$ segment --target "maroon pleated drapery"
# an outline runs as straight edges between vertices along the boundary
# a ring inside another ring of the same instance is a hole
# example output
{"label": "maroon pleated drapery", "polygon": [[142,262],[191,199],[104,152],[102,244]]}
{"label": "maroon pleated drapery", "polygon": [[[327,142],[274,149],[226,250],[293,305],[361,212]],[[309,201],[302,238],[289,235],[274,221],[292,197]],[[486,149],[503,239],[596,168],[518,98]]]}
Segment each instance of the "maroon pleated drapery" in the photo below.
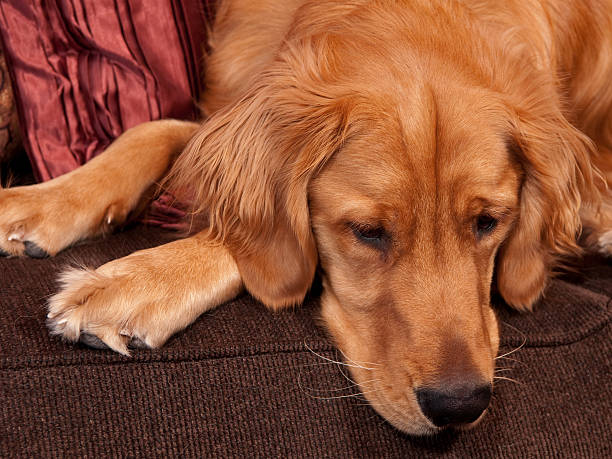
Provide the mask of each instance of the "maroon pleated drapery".
{"label": "maroon pleated drapery", "polygon": [[[125,130],[140,123],[161,118],[195,119],[198,115],[196,104],[199,95],[201,63],[206,26],[213,13],[213,1],[200,0],[32,0],[1,0],[0,5],[0,34],[12,76],[25,147],[31,161],[36,179],[45,181],[73,170],[101,152]],[[163,201],[150,216],[159,223],[171,223],[179,214],[163,205]]]}

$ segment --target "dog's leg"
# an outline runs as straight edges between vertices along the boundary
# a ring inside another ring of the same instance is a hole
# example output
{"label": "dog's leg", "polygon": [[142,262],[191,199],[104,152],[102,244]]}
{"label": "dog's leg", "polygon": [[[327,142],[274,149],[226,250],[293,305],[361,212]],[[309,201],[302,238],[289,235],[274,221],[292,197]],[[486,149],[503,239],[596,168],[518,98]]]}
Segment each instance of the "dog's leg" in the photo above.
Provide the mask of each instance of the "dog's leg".
{"label": "dog's leg", "polygon": [[162,120],[142,124],[125,132],[104,152],[80,168],[48,182],[30,186],[0,189],[0,255],[28,255],[34,257],[53,255],[77,241],[93,236],[124,222],[130,212],[151,195],[148,191],[167,170],[175,156],[180,153],[197,128],[197,123],[169,120]]}
{"label": "dog's leg", "polygon": [[160,347],[172,335],[193,322],[200,314],[234,298],[242,289],[242,280],[235,262],[225,247],[217,243],[210,242],[202,232],[189,238],[176,241],[157,247],[136,252],[128,256],[110,262],[95,270],[75,269],[67,271],[61,276],[62,289],[49,300],[48,325],[52,333],[71,341],[79,341],[94,347],[109,347],[122,354],[129,355],[128,346]]}
{"label": "dog's leg", "polygon": [[580,215],[582,222],[584,236],[582,241],[586,248],[600,253],[608,257],[612,257],[612,150],[599,146],[600,153],[596,160],[596,164],[603,176],[607,184],[607,189],[603,185],[601,190],[602,196],[602,202],[600,207],[596,208],[586,206],[582,206]]}
{"label": "dog's leg", "polygon": [[612,196],[608,196],[604,201],[600,209],[585,208],[581,209],[581,216],[584,236],[583,243],[587,249],[595,251],[607,256],[612,256]]}

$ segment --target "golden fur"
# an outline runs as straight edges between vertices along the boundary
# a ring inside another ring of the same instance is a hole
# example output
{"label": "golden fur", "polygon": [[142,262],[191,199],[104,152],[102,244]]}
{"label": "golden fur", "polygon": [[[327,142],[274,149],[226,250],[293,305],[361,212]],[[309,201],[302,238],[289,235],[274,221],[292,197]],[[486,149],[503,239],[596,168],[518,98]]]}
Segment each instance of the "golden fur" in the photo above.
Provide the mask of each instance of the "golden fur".
{"label": "golden fur", "polygon": [[576,240],[583,230],[587,247],[609,255],[612,250],[612,201],[606,186],[612,178],[612,0],[466,0],[462,1],[324,0],[226,0],[221,2],[212,31],[202,106],[205,118],[201,125],[169,120],[146,123],[125,133],[105,153],[78,170],[46,184],[3,190],[0,195],[0,249],[18,256],[28,249],[26,241],[32,241],[52,255],[74,242],[97,233],[146,201],[155,180],[192,198],[201,232],[190,238],[137,253],[92,270],[64,273],[62,290],[48,302],[50,330],[73,341],[88,333],[125,355],[130,338],[155,348],[207,310],[236,296],[243,287],[273,310],[302,301],[319,265],[323,275],[322,316],[324,324],[347,359],[354,377],[376,410],[401,430],[418,435],[438,431],[415,394],[421,388],[448,389],[462,384],[491,385],[500,336],[489,296],[494,273],[500,294],[512,307],[528,311],[541,296],[553,271],[567,257],[581,254]]}

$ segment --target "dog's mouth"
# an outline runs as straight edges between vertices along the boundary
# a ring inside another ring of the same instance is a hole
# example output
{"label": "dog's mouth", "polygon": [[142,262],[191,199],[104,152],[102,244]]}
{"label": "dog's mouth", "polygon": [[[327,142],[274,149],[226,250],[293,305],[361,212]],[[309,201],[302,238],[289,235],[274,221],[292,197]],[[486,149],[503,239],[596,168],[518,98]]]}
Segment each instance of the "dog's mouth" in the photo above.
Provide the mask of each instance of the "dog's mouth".
{"label": "dog's mouth", "polygon": [[393,386],[380,384],[366,384],[363,391],[371,406],[394,427],[410,435],[423,436],[432,435],[451,430],[463,431],[472,429],[480,423],[485,416],[488,409],[492,394],[492,388],[491,384],[476,385],[472,383],[466,383],[459,386],[443,389],[422,388],[408,391],[402,395],[401,391],[394,390]]}
{"label": "dog's mouth", "polygon": [[404,407],[386,405],[381,408],[381,404],[374,401],[370,401],[371,406],[388,422],[397,429],[407,434],[417,436],[430,436],[449,431],[467,431],[472,429],[478,425],[486,415],[488,407],[483,410],[473,419],[469,421],[453,421],[437,425],[420,411],[416,412],[410,409],[401,409]]}

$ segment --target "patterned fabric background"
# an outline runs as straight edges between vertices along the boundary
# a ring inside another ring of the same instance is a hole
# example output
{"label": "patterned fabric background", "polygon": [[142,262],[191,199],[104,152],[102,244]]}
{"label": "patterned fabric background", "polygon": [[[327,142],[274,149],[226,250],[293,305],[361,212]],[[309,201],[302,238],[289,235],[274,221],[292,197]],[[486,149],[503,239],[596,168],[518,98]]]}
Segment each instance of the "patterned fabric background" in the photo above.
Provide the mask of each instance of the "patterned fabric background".
{"label": "patterned fabric background", "polygon": [[0,49],[0,163],[9,160],[17,149],[21,142],[19,131],[18,118],[14,101],[13,96],[10,79],[2,51]]}

